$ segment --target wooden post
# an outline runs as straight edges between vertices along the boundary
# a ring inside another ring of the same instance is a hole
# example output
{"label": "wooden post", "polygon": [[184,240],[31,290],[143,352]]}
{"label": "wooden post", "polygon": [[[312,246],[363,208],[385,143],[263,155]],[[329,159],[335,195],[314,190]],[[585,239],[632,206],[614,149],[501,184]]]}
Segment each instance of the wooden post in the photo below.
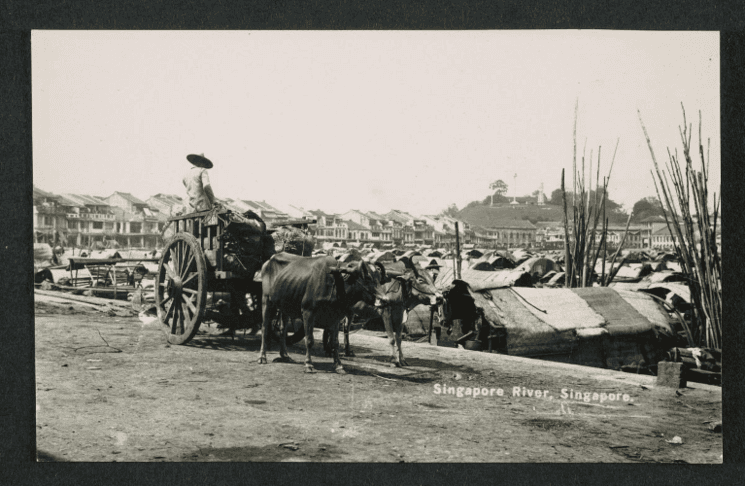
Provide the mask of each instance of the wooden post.
{"label": "wooden post", "polygon": [[461,255],[459,233],[459,223],[455,221],[456,250],[454,274],[457,279],[461,280],[461,266],[462,260]]}
{"label": "wooden post", "polygon": [[453,279],[458,279],[457,272],[457,257],[455,251],[453,251],[452,262],[453,260]]}

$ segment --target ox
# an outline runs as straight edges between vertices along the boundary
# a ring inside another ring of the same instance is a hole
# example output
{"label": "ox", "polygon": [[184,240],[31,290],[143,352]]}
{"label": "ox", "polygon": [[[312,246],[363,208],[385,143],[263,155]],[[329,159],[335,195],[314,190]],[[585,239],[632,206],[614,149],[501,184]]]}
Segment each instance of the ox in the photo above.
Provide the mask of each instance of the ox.
{"label": "ox", "polygon": [[430,305],[433,313],[436,308],[441,308],[443,303],[443,296],[436,288],[433,280],[429,272],[419,269],[409,258],[403,257],[398,259],[405,264],[405,273],[401,276],[396,275],[391,278],[383,278],[388,281],[382,286],[386,298],[381,300],[379,311],[383,320],[391,349],[391,361],[395,367],[407,366],[401,347],[401,335],[407,311],[420,304]]}
{"label": "ox", "polygon": [[[306,344],[305,372],[313,372],[311,349],[313,345],[313,331],[315,327],[330,329],[332,338],[338,339],[338,326],[342,318],[350,319],[353,305],[361,301],[372,305],[376,298],[385,300],[385,295],[381,292],[379,281],[367,263],[359,261],[342,263],[331,257],[305,257],[279,252],[262,265],[262,308],[263,318],[262,339],[259,363],[267,364],[266,355],[269,329],[278,312],[282,314],[282,327],[280,341],[280,361],[290,361],[285,341],[287,319],[302,318]],[[337,373],[345,373],[338,355],[338,343],[333,343],[334,366]]]}
{"label": "ox", "polygon": [[[430,306],[433,312],[437,311],[442,316],[443,295],[436,288],[433,280],[429,272],[418,268],[408,257],[400,257],[397,264],[376,264],[381,274],[382,292],[386,297],[376,302],[376,314],[382,318],[391,348],[391,362],[395,367],[407,366],[401,347],[401,336],[407,311],[421,304]],[[345,356],[353,356],[349,343],[349,328],[351,319],[347,319],[343,326],[345,351]],[[361,316],[369,315],[370,307],[361,302],[353,307],[354,313]],[[327,355],[333,353],[332,345],[327,338],[327,331],[324,331],[324,345],[326,349]]]}

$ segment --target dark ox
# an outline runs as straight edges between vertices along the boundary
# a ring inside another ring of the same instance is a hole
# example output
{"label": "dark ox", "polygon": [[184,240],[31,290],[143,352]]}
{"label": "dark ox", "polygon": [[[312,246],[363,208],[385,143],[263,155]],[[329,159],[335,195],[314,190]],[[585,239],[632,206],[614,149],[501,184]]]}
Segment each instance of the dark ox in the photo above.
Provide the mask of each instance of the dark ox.
{"label": "dark ox", "polygon": [[[262,297],[263,329],[259,363],[266,364],[267,339],[272,320],[281,312],[283,322],[280,343],[280,361],[290,361],[285,342],[287,319],[302,318],[306,343],[306,372],[313,372],[311,349],[313,345],[313,331],[315,327],[330,329],[332,338],[338,341],[338,328],[341,318],[351,319],[352,307],[359,302],[373,305],[376,299],[386,300],[380,289],[380,283],[368,264],[360,261],[341,263],[330,257],[304,257],[280,252],[271,258],[262,266]],[[333,342],[334,367],[337,373],[345,373],[338,355],[338,342]]]}
{"label": "dark ox", "polygon": [[[376,302],[375,313],[382,318],[391,347],[391,361],[395,367],[407,366],[401,347],[401,336],[404,322],[404,316],[407,311],[421,304],[430,306],[433,312],[437,309],[442,316],[443,295],[436,288],[432,277],[426,270],[420,269],[406,256],[398,260],[397,264],[389,265],[377,264],[380,272],[382,284],[381,289],[386,298]],[[353,355],[349,345],[349,324],[352,320],[348,318],[344,325],[344,335],[345,353],[348,357]],[[361,316],[369,317],[371,307],[363,303],[359,303],[353,307],[353,312]],[[324,331],[324,343],[326,347],[327,333]],[[327,354],[334,352],[328,345]]]}

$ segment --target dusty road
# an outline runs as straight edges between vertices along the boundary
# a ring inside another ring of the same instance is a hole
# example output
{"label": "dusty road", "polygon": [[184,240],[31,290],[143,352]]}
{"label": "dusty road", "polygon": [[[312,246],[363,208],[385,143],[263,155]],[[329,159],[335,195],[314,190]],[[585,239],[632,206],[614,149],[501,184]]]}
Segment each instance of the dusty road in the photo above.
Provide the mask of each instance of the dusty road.
{"label": "dusty road", "polygon": [[[722,463],[722,434],[709,430],[709,423],[721,420],[721,389],[692,383],[683,391],[656,387],[652,377],[404,342],[408,368],[397,369],[387,366],[389,347],[380,334],[361,330],[350,337],[356,357],[343,360],[348,375],[333,374],[332,362],[316,344],[314,362],[318,373],[304,374],[304,342],[289,348],[295,363],[271,363],[279,354],[274,343],[265,366],[257,364],[260,338],[239,336],[235,341],[212,334],[216,328],[206,328],[187,346],[169,346],[156,323],[145,323],[134,317],[108,316],[91,309],[36,303],[37,449],[41,461],[273,461],[396,462],[533,462]],[[578,391],[590,393],[588,402],[574,398]],[[678,435],[681,445],[667,442]]]}

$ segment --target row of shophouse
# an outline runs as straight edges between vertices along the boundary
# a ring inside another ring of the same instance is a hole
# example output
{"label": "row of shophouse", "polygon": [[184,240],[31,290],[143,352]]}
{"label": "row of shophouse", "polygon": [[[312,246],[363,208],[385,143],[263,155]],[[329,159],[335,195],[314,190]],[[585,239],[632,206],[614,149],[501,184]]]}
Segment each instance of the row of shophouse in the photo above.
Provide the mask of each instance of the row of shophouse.
{"label": "row of shophouse", "polygon": [[341,214],[328,214],[320,210],[307,212],[296,216],[315,219],[317,223],[315,227],[315,235],[317,240],[323,243],[371,244],[379,248],[431,246],[441,248],[453,248],[456,241],[456,222],[460,244],[471,245],[481,248],[532,247],[536,240],[536,227],[529,222],[520,220],[496,221],[488,227],[470,224],[469,222],[442,215],[426,215],[416,216],[404,211],[394,209],[384,214],[354,210]]}
{"label": "row of shophouse", "polygon": [[[68,247],[114,247],[157,248],[163,244],[162,237],[170,216],[184,210],[185,202],[180,196],[168,194],[157,194],[144,201],[128,193],[118,191],[106,197],[76,194],[55,194],[33,187],[33,222],[35,242]],[[219,201],[226,207],[240,213],[250,210],[258,214],[269,224],[277,224],[291,216],[263,202],[226,199]]]}
{"label": "row of shophouse", "polygon": [[[645,241],[648,241],[649,247],[662,250],[673,250],[678,237],[671,233],[663,217],[656,216],[645,220]],[[715,241],[718,250],[721,254],[721,219],[717,221]],[[699,236],[698,231],[694,226],[694,240],[698,242]]]}
{"label": "row of shophouse", "polygon": [[[536,245],[542,248],[551,249],[559,249],[563,248],[565,236],[565,230],[562,222],[540,222],[536,237]],[[628,234],[623,244],[624,248],[645,248],[645,241],[649,241],[645,234],[645,226],[640,224],[638,225],[629,225]],[[609,247],[616,248],[621,244],[626,229],[626,225],[608,225],[606,239]],[[602,238],[601,232],[597,231],[595,235],[595,244],[599,245]]]}
{"label": "row of shophouse", "polygon": [[382,248],[426,246],[447,247],[455,244],[455,222],[459,223],[458,230],[462,241],[467,243],[472,234],[467,223],[445,216],[415,216],[407,212],[395,209],[384,214],[351,210],[341,214],[329,214],[319,210],[306,212],[301,217],[316,220],[316,226],[312,229],[317,240],[322,244],[345,243],[355,245],[371,245]]}
{"label": "row of shophouse", "polygon": [[[663,251],[672,251],[678,238],[671,234],[663,216],[654,216],[645,219],[636,224],[629,225],[628,234],[623,244],[624,248],[635,249],[651,249]],[[564,228],[561,223],[553,222],[539,223],[540,228],[537,233],[536,244],[541,247],[554,249],[563,248],[564,238]],[[626,229],[626,225],[609,225],[606,237],[610,247],[617,247],[621,244]],[[716,244],[721,252],[721,223],[719,221],[716,232]],[[598,231],[595,236],[595,243],[599,244],[602,236]]]}
{"label": "row of shophouse", "polygon": [[116,192],[107,197],[76,194],[55,194],[33,187],[33,221],[35,242],[56,245],[82,247],[107,246],[158,247],[160,235],[166,224],[168,215],[163,213],[149,204],[128,193]]}
{"label": "row of shophouse", "polygon": [[[564,229],[562,223],[556,222],[534,224],[523,219],[464,221],[442,215],[426,215],[416,216],[401,210],[392,210],[384,214],[353,209],[341,214],[329,214],[320,210],[310,211],[290,204],[277,208],[265,202],[233,199],[220,199],[223,206],[240,213],[250,210],[258,214],[270,227],[279,226],[288,221],[307,220],[316,222],[307,226],[321,247],[325,244],[367,245],[381,248],[430,246],[440,248],[453,248],[457,223],[460,243],[486,249],[509,248],[562,248],[564,240]],[[185,202],[180,196],[168,194],[157,194],[144,201],[127,192],[115,192],[108,197],[74,194],[54,194],[33,187],[33,218],[35,242],[81,247],[111,246],[147,248],[156,248],[162,245],[162,235],[170,216],[184,210]],[[631,227],[623,247],[638,248],[672,249],[673,241],[663,217],[651,217]],[[610,225],[607,237],[610,246],[620,245],[626,227]],[[720,231],[718,230],[717,241],[720,245]]]}
{"label": "row of shophouse", "polygon": [[[33,187],[33,221],[35,242],[78,247],[122,247],[155,248],[162,245],[162,235],[169,217],[184,209],[184,200],[177,195],[161,194],[142,200],[129,193],[115,192],[107,197],[76,194],[55,194]],[[461,243],[487,247],[500,240],[501,234],[495,230],[469,226],[467,222],[444,216],[415,216],[402,210],[392,210],[384,214],[351,210],[341,214],[329,214],[320,210],[310,211],[291,205],[279,209],[265,202],[233,199],[219,199],[224,207],[240,213],[250,210],[256,213],[272,228],[290,220],[304,219],[316,222],[308,227],[321,246],[325,243],[349,244],[353,246],[370,245],[382,248],[427,246],[450,247],[455,245],[455,230],[457,222]],[[528,244],[530,233],[520,233],[504,230],[504,241]]]}

